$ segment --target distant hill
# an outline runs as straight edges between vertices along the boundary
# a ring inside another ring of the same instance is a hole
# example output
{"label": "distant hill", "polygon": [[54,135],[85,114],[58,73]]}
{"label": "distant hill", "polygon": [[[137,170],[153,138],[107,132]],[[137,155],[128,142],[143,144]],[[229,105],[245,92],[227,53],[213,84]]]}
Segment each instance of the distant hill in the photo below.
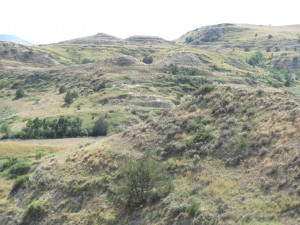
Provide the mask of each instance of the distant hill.
{"label": "distant hill", "polygon": [[15,43],[24,45],[29,46],[35,45],[34,44],[28,41],[22,39],[14,35],[0,34],[0,41],[12,42]]}

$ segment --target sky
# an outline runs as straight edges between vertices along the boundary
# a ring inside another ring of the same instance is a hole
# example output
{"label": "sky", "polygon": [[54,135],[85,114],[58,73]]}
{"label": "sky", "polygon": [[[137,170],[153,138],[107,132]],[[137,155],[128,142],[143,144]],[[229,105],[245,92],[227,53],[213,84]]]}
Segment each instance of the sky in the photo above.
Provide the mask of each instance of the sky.
{"label": "sky", "polygon": [[277,25],[300,24],[299,0],[210,0],[99,0],[0,0],[0,6],[1,10],[0,17],[0,34],[9,34],[16,35],[28,41],[38,44],[42,44],[53,43],[76,38],[93,35],[97,33],[105,33],[122,38],[126,38],[133,35],[145,35],[158,36],[170,40],[174,40],[189,31],[203,26],[221,23],[241,23],[265,25]]}

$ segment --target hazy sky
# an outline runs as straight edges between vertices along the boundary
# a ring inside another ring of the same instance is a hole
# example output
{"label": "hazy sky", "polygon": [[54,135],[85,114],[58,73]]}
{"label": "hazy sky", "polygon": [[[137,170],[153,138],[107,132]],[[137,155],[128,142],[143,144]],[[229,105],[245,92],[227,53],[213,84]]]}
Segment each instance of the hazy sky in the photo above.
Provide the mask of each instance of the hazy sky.
{"label": "hazy sky", "polygon": [[158,0],[50,0],[0,0],[1,13],[0,14],[0,34],[13,34],[32,42],[39,44],[57,42],[78,37],[88,36],[101,32],[116,36],[123,38],[133,35],[148,35],[159,36],[169,40],[175,39],[188,31],[202,26],[220,23],[245,23],[270,25],[300,24],[300,4],[299,0],[247,0]]}

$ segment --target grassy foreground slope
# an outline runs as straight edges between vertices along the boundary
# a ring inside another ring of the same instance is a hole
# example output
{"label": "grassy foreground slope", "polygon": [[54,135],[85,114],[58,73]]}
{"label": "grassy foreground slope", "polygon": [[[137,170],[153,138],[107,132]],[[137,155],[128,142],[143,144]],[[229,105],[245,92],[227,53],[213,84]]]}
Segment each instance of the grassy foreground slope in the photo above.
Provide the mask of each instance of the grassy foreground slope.
{"label": "grassy foreground slope", "polygon": [[[189,32],[172,43],[156,37],[138,36],[122,39],[103,34],[63,42],[46,46],[26,47],[4,43],[0,61],[1,73],[0,123],[8,125],[12,134],[19,132],[28,120],[36,117],[54,119],[60,116],[81,117],[89,129],[99,117],[105,117],[110,125],[110,136],[103,138],[88,138],[0,142],[0,180],[0,224],[210,224],[285,224],[292,225],[300,223],[299,144],[300,137],[299,73],[299,26],[278,27],[246,25],[221,24],[202,28]],[[128,157],[138,162],[143,152],[150,148],[157,151],[156,159],[167,167],[167,173],[173,184],[173,188],[168,195],[147,202],[135,208],[123,207],[115,201],[117,188],[122,178],[122,166]],[[63,84],[67,90],[78,92],[79,96],[69,107],[64,102],[65,93],[59,95],[59,89]],[[15,100],[15,91],[20,88],[25,89],[25,96]],[[142,63],[144,57],[152,55],[153,64]],[[16,159],[7,158],[7,152]]]}

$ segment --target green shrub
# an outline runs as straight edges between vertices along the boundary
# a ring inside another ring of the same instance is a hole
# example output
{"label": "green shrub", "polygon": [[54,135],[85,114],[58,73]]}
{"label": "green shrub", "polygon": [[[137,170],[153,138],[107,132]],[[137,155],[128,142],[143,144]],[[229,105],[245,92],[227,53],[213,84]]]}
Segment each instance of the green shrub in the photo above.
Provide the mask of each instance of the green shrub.
{"label": "green shrub", "polygon": [[71,92],[69,91],[68,91],[65,96],[64,100],[67,105],[69,105],[73,103],[73,97]]}
{"label": "green shrub", "polygon": [[25,92],[24,89],[20,88],[18,90],[17,88],[15,95],[15,99],[19,99],[25,96]]}
{"label": "green shrub", "polygon": [[198,129],[196,134],[193,140],[195,144],[196,143],[203,142],[203,143],[207,143],[214,139],[213,129],[210,127],[205,127],[203,126]]}
{"label": "green shrub", "polygon": [[23,183],[27,182],[29,179],[30,178],[26,175],[22,176],[18,176],[15,180],[12,188],[12,191],[15,191],[19,189]]}
{"label": "green shrub", "polygon": [[40,220],[45,215],[46,211],[45,203],[41,201],[34,201],[30,203],[26,208],[23,216],[23,220],[22,224],[30,224],[31,222]]}
{"label": "green shrub", "polygon": [[63,85],[61,86],[60,86],[59,90],[59,94],[65,93],[67,90],[65,86]]}
{"label": "green shrub", "polygon": [[94,125],[92,129],[92,136],[106,136],[108,134],[109,126],[108,121],[103,118],[101,118],[97,120]]}
{"label": "green shrub", "polygon": [[261,52],[257,52],[253,55],[252,55],[248,61],[249,64],[253,66],[255,66],[261,64],[263,61],[263,56]]}
{"label": "green shrub", "polygon": [[268,37],[268,39],[272,39],[273,37],[273,35],[269,34]]}
{"label": "green shrub", "polygon": [[167,195],[171,190],[172,186],[171,182],[166,173],[166,167],[164,163],[156,161],[152,151],[147,151],[143,154],[142,158],[136,161],[129,159],[125,161],[120,170],[120,175],[121,179],[119,180],[117,189],[116,190],[116,195],[119,201],[118,202],[126,206],[136,207],[160,198]]}
{"label": "green shrub", "polygon": [[200,204],[194,201],[193,200],[187,208],[186,207],[186,211],[190,216],[194,216],[195,214],[198,210],[200,206]]}
{"label": "green shrub", "polygon": [[147,64],[152,64],[153,62],[153,57],[150,55],[146,56],[145,56],[142,61],[143,62]]}
{"label": "green shrub", "polygon": [[189,121],[186,127],[187,132],[189,133],[195,131],[199,128],[199,125],[196,121],[192,120],[190,121]]}
{"label": "green shrub", "polygon": [[0,166],[0,172],[1,172],[8,169],[20,161],[19,158],[13,156],[9,156],[5,158],[5,162],[1,165]]}
{"label": "green shrub", "polygon": [[8,172],[11,177],[16,177],[22,175],[23,175],[29,172],[30,168],[30,165],[23,161],[20,161],[16,163],[9,168]]}
{"label": "green shrub", "polygon": [[206,84],[208,85],[203,85],[198,91],[197,90],[195,94],[198,95],[205,95],[215,90],[215,86],[210,84]]}

